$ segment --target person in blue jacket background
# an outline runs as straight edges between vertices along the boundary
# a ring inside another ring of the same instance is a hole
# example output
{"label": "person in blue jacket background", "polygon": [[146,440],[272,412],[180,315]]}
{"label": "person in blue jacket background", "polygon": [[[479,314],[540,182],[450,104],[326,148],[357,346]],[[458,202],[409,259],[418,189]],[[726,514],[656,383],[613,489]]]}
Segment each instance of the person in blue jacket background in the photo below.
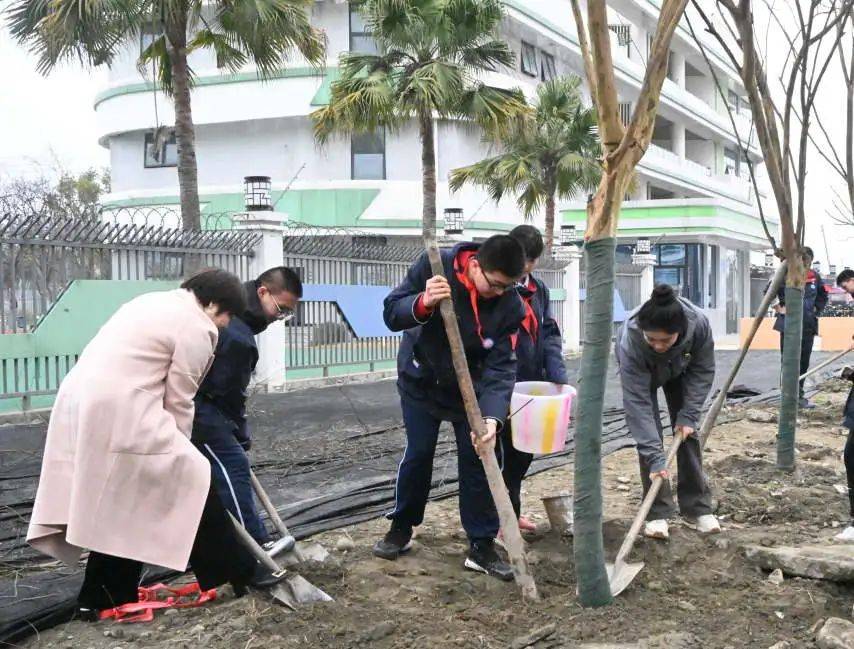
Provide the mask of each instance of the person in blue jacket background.
{"label": "person in blue jacket background", "polygon": [[[800,364],[800,375],[804,374],[808,370],[815,337],[819,332],[818,320],[828,301],[828,295],[820,274],[810,267],[815,256],[811,248],[804,247],[805,264],[808,268],[803,294],[803,321]],[[780,333],[780,344],[781,356],[783,352],[786,307],[785,302],[785,284],[778,289],[778,305],[776,309],[776,316],[773,329]],[[806,409],[814,408],[813,404],[804,397],[804,380],[799,382],[799,407]]]}
{"label": "person in blue jacket background", "polygon": [[[392,522],[388,533],[374,545],[374,555],[391,561],[411,548],[412,528],[422,523],[432,481],[433,460],[441,421],[453,423],[458,453],[460,515],[471,546],[464,567],[510,581],[514,578],[510,566],[495,552],[494,539],[498,531],[498,517],[479,456],[494,451],[495,436],[507,416],[516,373],[516,357],[511,338],[516,333],[524,315],[522,303],[513,287],[524,272],[525,255],[518,241],[506,235],[494,235],[481,244],[465,243],[440,251],[446,277],[434,276],[425,253],[412,265],[403,281],[384,300],[384,321],[391,331],[404,331],[398,354],[398,385],[407,442],[397,475],[394,508],[387,516]],[[475,447],[453,366],[448,339],[437,307],[443,299],[453,299],[468,364],[488,433]]]}
{"label": "person in blue jacket background", "polygon": [[[521,243],[526,255],[525,274],[516,287],[525,308],[525,316],[517,336],[516,353],[518,359],[516,382],[535,381],[546,381],[559,384],[569,384],[568,377],[562,354],[563,343],[560,330],[551,310],[549,291],[544,282],[531,274],[535,268],[544,250],[543,238],[539,231],[531,225],[519,225],[508,234]],[[502,430],[501,448],[503,456],[503,474],[515,512],[519,520],[520,529],[532,531],[536,528],[529,520],[521,516],[521,484],[533,458],[532,454],[520,451],[513,447],[511,428],[509,424]]]}
{"label": "person in blue jacket background", "polygon": [[257,279],[244,284],[248,307],[245,312],[232,318],[228,327],[220,332],[213,363],[202,383],[195,398],[195,414],[191,439],[211,463],[214,485],[225,507],[271,555],[293,546],[293,537],[272,541],[257,512],[250,477],[250,463],[247,453],[252,444],[246,417],[247,390],[258,360],[258,350],[255,338],[273,322],[290,320],[302,295],[302,285],[297,273],[286,267],[274,267],[261,274]]}

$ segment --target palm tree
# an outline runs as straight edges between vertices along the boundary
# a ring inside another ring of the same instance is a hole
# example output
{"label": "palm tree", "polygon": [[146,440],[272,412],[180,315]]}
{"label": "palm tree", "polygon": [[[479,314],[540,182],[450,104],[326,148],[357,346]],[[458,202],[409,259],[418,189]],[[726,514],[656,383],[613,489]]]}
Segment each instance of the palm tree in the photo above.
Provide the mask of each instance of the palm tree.
{"label": "palm tree", "polygon": [[[322,144],[334,135],[397,129],[414,119],[420,132],[422,169],[422,233],[434,276],[445,274],[435,239],[436,209],[436,161],[434,142],[434,118],[453,118],[474,122],[490,132],[498,133],[529,110],[521,92],[488,86],[478,81],[478,74],[511,64],[515,58],[509,46],[494,35],[503,17],[502,0],[365,0],[358,5],[364,21],[378,45],[378,55],[347,53],[340,58],[340,78],[332,84],[329,105],[313,113],[316,137]],[[481,458],[499,517],[506,547],[524,597],[535,600],[539,597],[524,554],[522,539],[494,453],[485,453]],[[468,420],[476,434],[483,435],[484,427],[468,368],[452,301],[444,299],[439,306]]]}
{"label": "palm tree", "polygon": [[417,123],[420,135],[423,184],[423,233],[435,237],[436,205],[436,166],[434,140],[434,118],[453,118],[473,121],[492,132],[499,132],[527,109],[522,92],[485,85],[476,79],[480,73],[513,64],[515,57],[508,45],[495,37],[503,12],[500,0],[366,0],[359,5],[359,10],[381,53],[375,54],[342,53],[340,64],[340,78],[331,85],[331,103],[312,114],[317,139],[323,144],[334,135],[371,132],[381,129],[397,130],[412,119]]}
{"label": "palm tree", "polygon": [[495,135],[504,152],[469,166],[453,170],[450,177],[450,188],[457,192],[466,182],[485,186],[496,203],[507,193],[515,194],[520,208],[528,219],[545,207],[546,254],[550,253],[553,246],[556,198],[567,199],[584,192],[593,192],[599,184],[601,172],[596,111],[584,105],[579,88],[582,80],[575,76],[556,78],[539,86],[534,111],[514,123],[502,134]]}
{"label": "palm tree", "polygon": [[235,72],[250,62],[254,64],[261,79],[274,76],[287,56],[296,48],[311,65],[322,65],[325,54],[324,36],[310,25],[308,13],[314,0],[14,0],[7,12],[11,34],[39,57],[38,69],[46,74],[60,62],[77,59],[87,66],[109,65],[121,48],[142,33],[154,33],[153,41],[141,52],[138,63],[141,71],[153,69],[156,83],[173,99],[175,111],[175,131],[178,153],[178,173],[183,229],[190,230],[201,228],[194,130],[191,106],[192,73],[187,61],[189,55],[197,50],[212,49],[219,68]]}

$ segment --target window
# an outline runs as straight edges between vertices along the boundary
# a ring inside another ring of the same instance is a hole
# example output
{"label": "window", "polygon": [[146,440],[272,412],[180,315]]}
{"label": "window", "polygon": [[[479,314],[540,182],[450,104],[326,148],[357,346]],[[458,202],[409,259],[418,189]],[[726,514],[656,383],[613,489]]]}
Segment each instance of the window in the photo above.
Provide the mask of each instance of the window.
{"label": "window", "polygon": [[152,21],[143,25],[140,29],[140,55],[158,38],[163,34],[162,29]]}
{"label": "window", "polygon": [[521,60],[521,71],[527,75],[535,77],[539,76],[539,72],[537,62],[537,51],[534,46],[523,41],[522,43]]}
{"label": "window", "polygon": [[376,180],[385,179],[385,137],[384,131],[370,133],[354,134],[351,139],[351,179]]}
{"label": "window", "polygon": [[730,89],[728,91],[727,102],[729,106],[735,113],[739,112],[741,104],[740,98],[736,92]]}
{"label": "window", "polygon": [[725,167],[725,175],[738,175],[740,159],[737,151],[726,147],[724,151]]}
{"label": "window", "polygon": [[671,285],[681,295],[700,307],[704,307],[704,246],[700,244],[661,244],[653,247],[653,253],[658,261],[654,271],[654,283],[665,283]]}
{"label": "window", "polygon": [[615,24],[609,25],[609,30],[615,34],[616,36],[618,47],[626,47],[626,56],[630,59],[631,49],[631,25]]}
{"label": "window", "polygon": [[178,161],[177,145],[174,130],[168,129],[159,130],[159,137],[156,137],[158,131],[150,131],[145,133],[144,148],[144,168],[175,167]]}
{"label": "window", "polygon": [[556,71],[555,60],[553,56],[543,51],[540,52],[541,60],[541,81],[549,81],[553,79],[557,76]]}
{"label": "window", "polygon": [[358,10],[358,5],[351,2],[349,11],[350,51],[355,53],[368,54],[379,54],[379,49],[377,44],[364,22],[362,17]]}
{"label": "window", "polygon": [[621,120],[624,126],[627,126],[631,120],[632,116],[632,106],[631,102],[619,102],[619,111]]}

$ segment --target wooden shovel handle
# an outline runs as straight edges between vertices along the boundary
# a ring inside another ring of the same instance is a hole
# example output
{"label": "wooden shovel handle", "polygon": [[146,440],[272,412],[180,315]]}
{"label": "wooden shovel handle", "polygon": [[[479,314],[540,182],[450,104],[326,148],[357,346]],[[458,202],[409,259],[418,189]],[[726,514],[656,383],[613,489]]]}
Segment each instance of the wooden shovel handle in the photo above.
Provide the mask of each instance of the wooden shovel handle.
{"label": "wooden shovel handle", "polygon": [[[275,507],[254,472],[250,468],[250,477],[253,488],[260,501],[270,517],[274,525],[282,537],[290,536],[288,529],[280,517]],[[295,545],[293,551],[298,560],[302,562],[303,556]]]}
{"label": "wooden shovel handle", "polygon": [[[642,526],[659,492],[664,480],[661,476],[657,475],[652,481],[649,489],[627,535],[624,540],[616,556],[615,565],[623,563],[631,551]],[[674,440],[670,447],[666,461],[666,470],[670,471],[674,463],[679,448],[683,440],[682,434],[678,432],[674,435]]]}

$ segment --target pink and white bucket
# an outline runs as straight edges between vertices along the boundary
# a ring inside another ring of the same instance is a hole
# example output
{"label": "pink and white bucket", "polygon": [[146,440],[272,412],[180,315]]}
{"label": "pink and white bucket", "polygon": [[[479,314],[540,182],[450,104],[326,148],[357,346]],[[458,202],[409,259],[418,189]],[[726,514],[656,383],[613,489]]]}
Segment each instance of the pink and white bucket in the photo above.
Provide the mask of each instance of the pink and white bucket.
{"label": "pink and white bucket", "polygon": [[511,400],[512,446],[521,451],[536,454],[547,454],[562,451],[565,445],[572,403],[576,390],[570,386],[538,381],[516,383]]}

